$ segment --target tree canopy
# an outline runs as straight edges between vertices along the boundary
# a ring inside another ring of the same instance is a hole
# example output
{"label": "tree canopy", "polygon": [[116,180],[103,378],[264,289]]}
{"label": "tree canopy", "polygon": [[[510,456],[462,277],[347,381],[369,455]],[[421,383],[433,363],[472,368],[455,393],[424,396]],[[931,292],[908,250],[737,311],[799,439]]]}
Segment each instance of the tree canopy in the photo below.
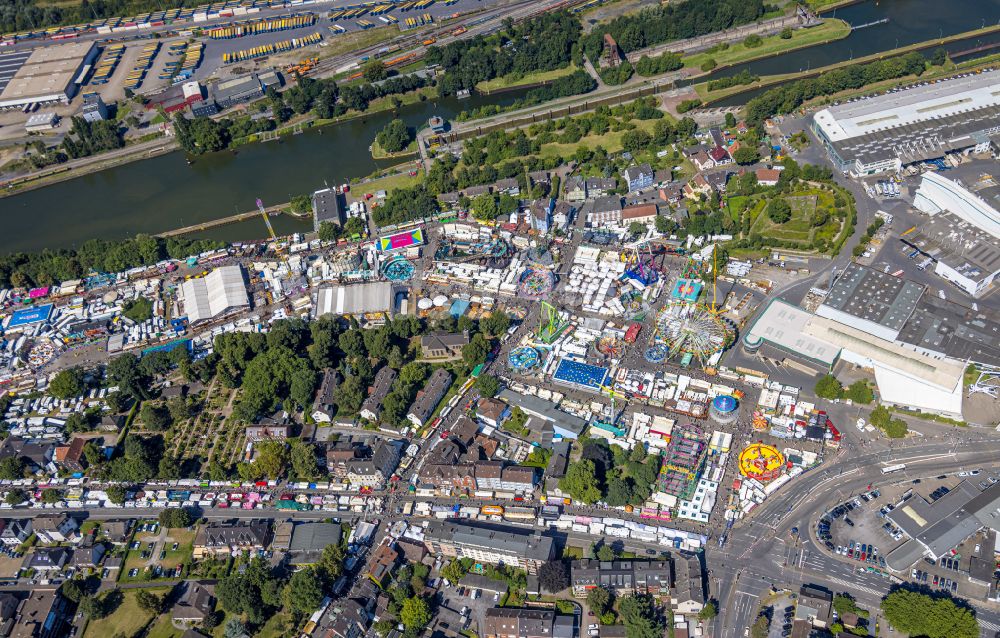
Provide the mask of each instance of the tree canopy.
{"label": "tree canopy", "polygon": [[925,636],[929,638],[977,638],[980,634],[979,624],[972,609],[947,596],[938,596],[900,588],[886,595],[881,604],[882,611],[889,623],[899,632],[913,636]]}

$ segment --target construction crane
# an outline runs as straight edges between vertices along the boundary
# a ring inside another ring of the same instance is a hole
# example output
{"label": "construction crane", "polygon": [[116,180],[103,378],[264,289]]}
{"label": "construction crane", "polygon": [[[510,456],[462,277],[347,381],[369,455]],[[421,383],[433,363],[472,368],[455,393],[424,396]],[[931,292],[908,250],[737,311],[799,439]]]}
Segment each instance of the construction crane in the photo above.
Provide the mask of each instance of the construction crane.
{"label": "construction crane", "polygon": [[266,210],[261,199],[257,197],[256,202],[257,206],[263,218],[270,236],[272,240],[277,240],[278,238],[273,228]]}

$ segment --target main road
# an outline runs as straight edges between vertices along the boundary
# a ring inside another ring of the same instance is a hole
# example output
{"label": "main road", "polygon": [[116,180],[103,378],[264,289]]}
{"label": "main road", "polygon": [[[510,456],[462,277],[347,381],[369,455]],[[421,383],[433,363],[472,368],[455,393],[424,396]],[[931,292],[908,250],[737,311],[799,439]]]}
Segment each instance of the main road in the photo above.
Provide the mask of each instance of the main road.
{"label": "main road", "polygon": [[[844,451],[825,468],[815,470],[788,484],[753,511],[748,521],[733,529],[722,551],[707,550],[706,555],[711,577],[711,589],[722,603],[714,634],[726,638],[741,636],[757,615],[759,601],[768,594],[772,585],[792,586],[809,583],[853,594],[862,605],[875,611],[889,584],[882,576],[857,573],[857,563],[852,564],[835,557],[816,542],[811,525],[842,499],[864,491],[869,484],[885,483],[880,467],[890,463],[906,463],[905,473],[892,475],[891,483],[931,477],[963,467],[1000,468],[1000,440],[977,436],[973,439],[952,444],[920,442],[851,457]],[[1000,629],[1000,612],[969,601],[976,607],[981,626],[992,633]],[[790,533],[793,527],[799,530],[797,536]]]}

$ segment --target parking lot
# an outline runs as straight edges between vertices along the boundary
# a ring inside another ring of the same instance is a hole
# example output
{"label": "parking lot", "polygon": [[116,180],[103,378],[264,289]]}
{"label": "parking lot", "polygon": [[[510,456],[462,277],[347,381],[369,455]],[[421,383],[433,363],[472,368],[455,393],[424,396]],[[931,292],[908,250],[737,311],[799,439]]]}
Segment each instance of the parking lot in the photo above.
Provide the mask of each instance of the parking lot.
{"label": "parking lot", "polygon": [[830,550],[849,560],[858,562],[860,567],[875,569],[885,569],[884,555],[901,543],[902,534],[897,532],[898,538],[884,527],[886,514],[891,508],[879,490],[871,490],[841,502],[820,519],[817,530],[818,538]]}

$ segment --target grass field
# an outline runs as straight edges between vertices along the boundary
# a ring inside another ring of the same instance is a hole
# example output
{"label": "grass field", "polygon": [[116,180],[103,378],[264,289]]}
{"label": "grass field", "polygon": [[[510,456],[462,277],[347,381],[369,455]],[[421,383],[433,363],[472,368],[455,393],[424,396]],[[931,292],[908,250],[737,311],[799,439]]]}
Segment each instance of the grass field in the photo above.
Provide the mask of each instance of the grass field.
{"label": "grass field", "polygon": [[578,69],[573,63],[566,67],[549,71],[536,72],[523,75],[513,74],[499,78],[478,83],[475,87],[478,92],[483,93],[488,93],[493,91],[538,83],[551,81],[571,74]]}
{"label": "grass field", "polygon": [[[766,213],[766,200],[762,198],[756,202],[751,211],[751,227],[750,232],[763,236],[800,243],[805,247],[820,238],[831,240],[835,237],[841,226],[841,221],[832,216],[822,226],[816,227],[812,224],[813,214],[820,208],[829,210],[833,208],[833,195],[828,192],[817,189],[808,189],[785,197],[791,208],[791,217],[787,222],[780,224],[773,223]],[[731,199],[730,207],[735,203]]]}
{"label": "grass field", "polygon": [[327,37],[325,41],[327,45],[321,49],[320,57],[325,58],[338,56],[355,50],[372,46],[389,40],[400,34],[398,28],[388,25],[380,27]]}
{"label": "grass field", "polygon": [[[138,550],[129,550],[119,578],[120,582],[138,582],[146,580],[143,576],[143,571],[148,563],[154,566],[159,564],[165,572],[174,569],[183,563],[191,554],[195,532],[184,529],[168,530],[166,541],[161,545],[154,546],[154,553],[151,558],[143,559],[140,554],[147,549],[149,542],[153,541],[156,535],[150,534],[135,535],[135,539],[142,543]],[[139,574],[135,577],[129,577],[129,572],[134,568],[140,569]],[[166,555],[163,560],[159,560],[159,552],[166,549]],[[179,544],[178,549],[173,551],[172,546],[174,542]]]}
{"label": "grass field", "polygon": [[727,66],[815,45],[843,38],[850,34],[851,29],[847,22],[840,19],[827,19],[816,27],[793,30],[791,39],[781,39],[779,35],[764,37],[762,45],[749,49],[740,42],[733,43],[725,50],[707,51],[684,57],[683,62],[686,67],[699,69],[706,60],[713,59],[719,67]]}
{"label": "grass field", "polygon": [[[105,638],[119,634],[127,636],[133,636],[152,619],[153,615],[140,609],[135,599],[136,590],[132,589],[120,590],[123,594],[122,603],[110,614],[105,618],[89,621],[83,638]],[[162,596],[168,590],[165,588],[149,588],[152,592]],[[169,614],[164,614],[165,618],[169,619]]]}
{"label": "grass field", "polygon": [[[358,183],[358,189],[364,193],[373,193],[379,190],[385,190],[391,194],[392,190],[399,188],[407,188],[415,186],[422,181],[423,173],[422,169],[419,169],[416,176],[410,176],[406,173],[393,175],[372,180],[373,181],[362,183]],[[361,192],[356,196],[361,197]]]}
{"label": "grass field", "polygon": [[416,155],[418,152],[416,140],[411,141],[409,145],[402,151],[397,153],[386,153],[381,147],[377,139],[372,142],[371,152],[373,159],[380,160],[384,159],[403,158]]}
{"label": "grass field", "polygon": [[[583,137],[576,143],[561,143],[555,142],[543,145],[539,156],[544,158],[558,156],[567,157],[573,154],[577,148],[582,145],[591,148],[600,145],[609,153],[619,152],[623,149],[621,139],[625,131],[610,131],[599,135],[590,135]],[[653,129],[655,120],[633,120],[637,127],[650,133]]]}

